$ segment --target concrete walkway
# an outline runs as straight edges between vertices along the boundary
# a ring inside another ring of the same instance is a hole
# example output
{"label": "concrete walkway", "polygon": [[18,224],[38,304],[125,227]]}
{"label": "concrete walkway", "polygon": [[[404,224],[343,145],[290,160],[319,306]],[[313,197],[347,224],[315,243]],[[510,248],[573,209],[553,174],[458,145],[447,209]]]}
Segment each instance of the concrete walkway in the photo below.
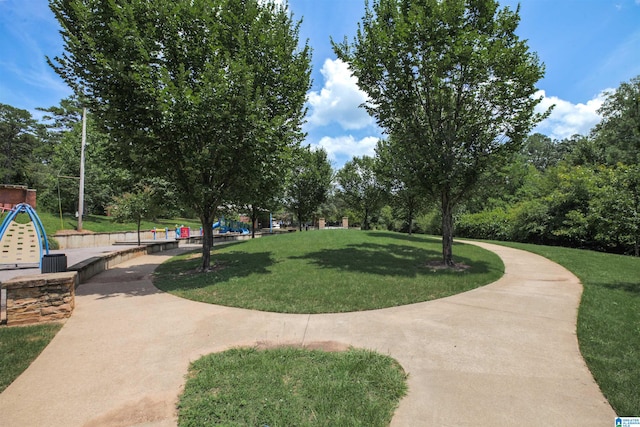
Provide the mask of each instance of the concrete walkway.
{"label": "concrete walkway", "polygon": [[478,244],[499,254],[507,267],[505,276],[493,284],[445,299],[395,308],[343,314],[309,315],[278,314],[223,307],[188,301],[158,291],[150,282],[150,272],[172,252],[140,257],[99,275],[79,287],[74,314],[37,360],[0,395],[0,423],[4,426],[176,426],[175,406],[189,363],[204,354],[256,343],[310,345],[326,342],[372,349],[396,358],[408,373],[409,391],[394,416],[392,426],[612,426],[615,415],[592,378],[580,354],[575,333],[577,308],[582,288],[576,277],[560,266],[531,253],[487,244]]}

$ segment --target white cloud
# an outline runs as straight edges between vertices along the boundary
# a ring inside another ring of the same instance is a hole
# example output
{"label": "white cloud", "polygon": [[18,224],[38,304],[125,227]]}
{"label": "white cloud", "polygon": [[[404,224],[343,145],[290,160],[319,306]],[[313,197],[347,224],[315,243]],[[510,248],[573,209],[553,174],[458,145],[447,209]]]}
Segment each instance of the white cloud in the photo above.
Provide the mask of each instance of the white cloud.
{"label": "white cloud", "polygon": [[585,103],[580,103],[574,104],[570,102],[554,96],[547,97],[544,90],[539,91],[535,96],[543,96],[544,98],[537,108],[538,113],[544,111],[555,104],[555,106],[549,117],[537,126],[533,131],[544,134],[554,139],[562,139],[570,137],[575,134],[588,135],[590,131],[596,124],[600,122],[601,118],[597,111],[601,106],[606,97],[608,89],[603,91],[593,98]]}
{"label": "white cloud", "polygon": [[349,159],[356,156],[360,157],[364,155],[370,156],[374,156],[376,144],[379,138],[374,136],[368,136],[358,140],[351,135],[346,136],[334,137],[324,137],[319,141],[317,145],[325,149],[330,159],[334,161],[339,157],[345,157]]}
{"label": "white cloud", "polygon": [[345,130],[353,130],[362,129],[375,124],[373,120],[365,110],[358,107],[367,100],[367,95],[357,87],[357,79],[352,75],[346,63],[339,60],[326,59],[321,72],[325,80],[324,87],[318,92],[313,90],[307,95],[311,113],[308,119],[309,125],[314,127],[327,125],[336,122]]}

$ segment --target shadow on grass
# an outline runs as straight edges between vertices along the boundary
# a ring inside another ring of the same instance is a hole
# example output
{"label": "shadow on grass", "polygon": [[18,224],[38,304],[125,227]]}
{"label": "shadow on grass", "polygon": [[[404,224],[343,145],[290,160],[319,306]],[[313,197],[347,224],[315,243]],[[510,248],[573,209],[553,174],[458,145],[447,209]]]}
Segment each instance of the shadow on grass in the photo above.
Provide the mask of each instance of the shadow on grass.
{"label": "shadow on grass", "polygon": [[[232,241],[226,242],[218,240],[224,238],[223,234],[222,236],[218,238],[214,237],[213,246],[212,250],[222,249],[223,247],[226,251],[227,250],[236,246],[242,245],[246,241]],[[216,260],[214,259],[220,255],[215,253],[214,253],[211,254],[212,260]],[[199,248],[196,252],[200,253],[203,251]]]}
{"label": "shadow on grass", "polygon": [[405,233],[392,232],[370,231],[364,232],[369,236],[376,238],[394,239],[399,240],[411,242],[439,242],[440,240],[436,238],[430,236],[413,234],[410,236]]}
{"label": "shadow on grass", "polygon": [[[442,241],[440,237],[430,235],[420,234],[413,233],[410,237],[407,233],[390,232],[370,231],[365,233],[370,236],[376,238],[384,238],[388,239],[391,238],[404,241],[411,242],[432,244],[436,244],[441,245]],[[457,241],[453,241],[453,246],[463,245],[465,243]]]}
{"label": "shadow on grass", "polygon": [[196,271],[202,262],[200,257],[188,259],[182,258],[161,265],[156,271],[153,284],[160,289],[167,292],[208,287],[217,283],[222,283],[237,278],[245,277],[254,274],[271,274],[268,268],[276,263],[270,252],[250,253],[237,251],[239,252],[226,252],[222,254],[212,254],[213,271],[205,273]]}
{"label": "shadow on grass", "polygon": [[414,277],[421,275],[446,274],[476,274],[487,273],[490,268],[486,262],[476,261],[463,257],[456,257],[456,262],[468,265],[472,267],[463,272],[445,269],[437,270],[430,267],[427,263],[441,260],[441,252],[434,250],[430,250],[408,245],[363,243],[338,249],[325,249],[294,258],[308,260],[320,268],[337,269],[345,271],[389,276]]}
{"label": "shadow on grass", "polygon": [[610,283],[605,283],[597,285],[612,290],[619,290],[627,292],[635,295],[636,296],[640,296],[640,282],[614,282]]}

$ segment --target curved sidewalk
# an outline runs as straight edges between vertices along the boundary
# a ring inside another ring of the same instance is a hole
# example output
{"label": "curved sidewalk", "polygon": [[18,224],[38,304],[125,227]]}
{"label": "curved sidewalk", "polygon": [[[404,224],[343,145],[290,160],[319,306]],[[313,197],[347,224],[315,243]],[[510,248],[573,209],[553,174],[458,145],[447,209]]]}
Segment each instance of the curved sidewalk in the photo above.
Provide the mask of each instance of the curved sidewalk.
{"label": "curved sidewalk", "polygon": [[310,345],[320,342],[330,342],[372,349],[396,358],[408,373],[409,393],[401,402],[392,422],[393,426],[492,426],[505,425],[534,426],[612,426],[615,414],[598,389],[579,352],[576,335],[576,316],[582,288],[577,278],[562,267],[539,256],[527,252],[494,245],[474,243],[500,254],[507,268],[503,278],[487,286],[440,300],[366,312],[314,315],[277,314],[216,306],[181,299],[155,289],[149,277],[155,266],[180,250],[139,257],[99,275],[78,288],[75,312],[48,347],[21,376],[0,395],[0,423],[4,426],[176,426],[175,407],[189,363],[204,354],[256,343]]}

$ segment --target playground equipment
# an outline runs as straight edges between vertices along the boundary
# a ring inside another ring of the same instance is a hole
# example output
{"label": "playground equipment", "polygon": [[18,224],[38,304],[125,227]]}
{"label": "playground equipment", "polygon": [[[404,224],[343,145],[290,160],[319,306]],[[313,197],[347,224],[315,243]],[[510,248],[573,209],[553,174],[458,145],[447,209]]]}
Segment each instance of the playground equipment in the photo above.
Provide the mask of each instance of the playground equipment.
{"label": "playground equipment", "polygon": [[[44,226],[33,208],[28,203],[20,203],[12,208],[4,219],[0,228],[0,268],[29,268],[38,267],[42,268],[43,256],[43,250],[49,255],[49,245]],[[26,213],[29,217],[31,221],[25,224],[21,224],[15,221],[16,216],[21,213]]]}
{"label": "playground equipment", "polygon": [[223,216],[219,221],[213,224],[213,229],[219,228],[221,234],[231,232],[240,233],[245,235],[250,233],[248,224],[240,222],[241,221],[226,220]]}
{"label": "playground equipment", "polygon": [[[175,239],[186,239],[192,237],[198,237],[203,235],[202,227],[199,229],[192,229],[183,225],[176,225],[175,230],[170,232],[169,228],[154,228],[152,231],[154,240],[159,239],[162,235],[166,240],[175,235]],[[217,222],[213,223],[212,228],[214,230],[218,229],[220,234],[233,233],[239,233],[245,235],[250,234],[250,225],[239,221],[227,220],[222,216]]]}

